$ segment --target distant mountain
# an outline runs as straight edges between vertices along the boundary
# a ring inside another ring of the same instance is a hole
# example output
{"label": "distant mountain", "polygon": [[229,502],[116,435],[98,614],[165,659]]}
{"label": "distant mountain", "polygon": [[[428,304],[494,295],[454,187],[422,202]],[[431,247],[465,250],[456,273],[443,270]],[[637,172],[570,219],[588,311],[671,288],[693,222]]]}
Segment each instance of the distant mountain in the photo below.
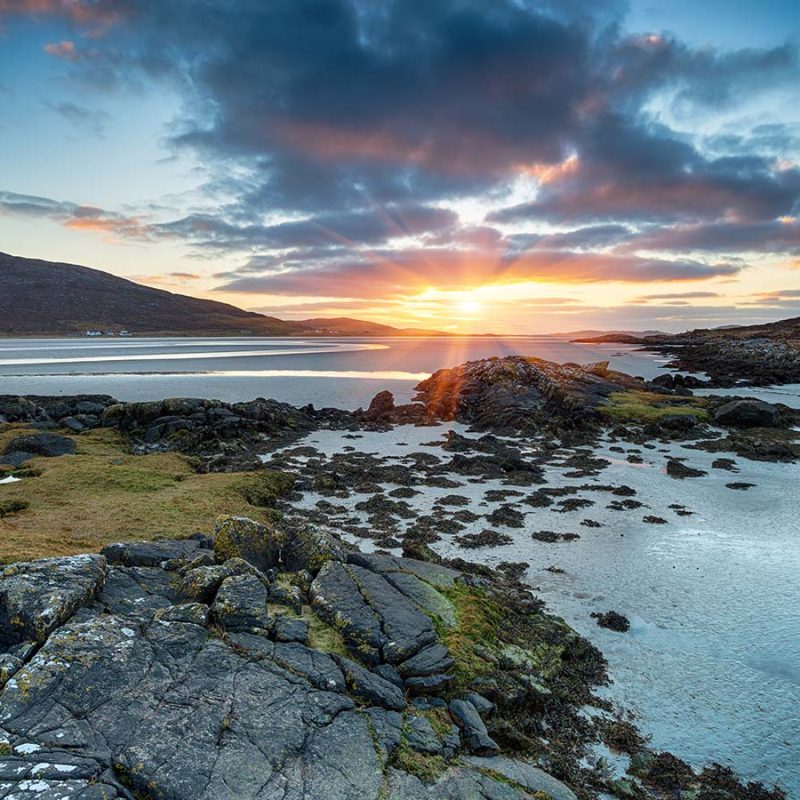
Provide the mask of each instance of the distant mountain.
{"label": "distant mountain", "polygon": [[349,318],[290,321],[243,310],[227,303],[195,298],[141,285],[96,269],[70,264],[31,259],[0,253],[0,336],[55,335],[74,335],[92,331],[155,335],[265,335],[269,336],[346,335],[400,336],[419,335],[444,335],[435,331],[407,330]]}
{"label": "distant mountain", "polygon": [[661,331],[657,330],[634,331],[628,330],[599,330],[590,329],[586,330],[574,331],[560,335],[567,336],[574,340],[592,337],[596,338],[605,337],[632,337],[659,336],[668,335]]}

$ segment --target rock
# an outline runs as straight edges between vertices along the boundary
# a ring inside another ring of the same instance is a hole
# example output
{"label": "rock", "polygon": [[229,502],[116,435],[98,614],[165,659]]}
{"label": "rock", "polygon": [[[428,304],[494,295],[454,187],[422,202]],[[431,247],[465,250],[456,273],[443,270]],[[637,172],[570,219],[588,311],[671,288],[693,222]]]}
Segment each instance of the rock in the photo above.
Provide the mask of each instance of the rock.
{"label": "rock", "polygon": [[44,642],[48,635],[65,622],[80,608],[89,604],[103,585],[107,560],[102,555],[82,555],[17,563],[2,569],[0,573],[0,646],[8,647],[29,640]]}
{"label": "rock", "polygon": [[287,535],[282,555],[282,566],[286,571],[296,572],[302,570],[308,570],[312,575],[316,575],[324,564],[332,560],[345,561],[350,548],[339,539],[332,534],[323,530],[315,530],[308,528],[304,528],[298,531],[294,531]]}
{"label": "rock", "polygon": [[32,756],[10,755],[0,757],[0,796],[14,800],[33,800],[37,798],[50,798],[62,800],[127,800],[131,795],[117,779],[109,765],[102,760],[54,748],[39,748]]}
{"label": "rock", "polygon": [[412,601],[423,611],[439,619],[447,627],[453,627],[457,624],[455,609],[452,602],[439,591],[430,584],[413,574],[402,572],[388,572],[383,575],[394,587]]}
{"label": "rock", "polygon": [[468,692],[464,695],[463,699],[471,703],[482,717],[491,715],[496,708],[495,704],[482,695],[476,692]]}
{"label": "rock", "polygon": [[598,626],[619,632],[627,632],[630,628],[630,622],[625,616],[614,611],[602,612],[604,613],[593,612],[589,615],[593,618],[595,618]]}
{"label": "rock", "polygon": [[599,409],[613,393],[632,389],[645,390],[645,382],[597,365],[580,366],[567,364],[561,365],[535,358],[509,356],[469,362],[453,369],[440,370],[417,386],[417,400],[425,404],[428,415],[445,420],[455,420],[481,428],[501,431],[537,431],[552,424],[570,428],[582,428],[600,420]]}
{"label": "rock", "polygon": [[223,565],[204,566],[189,570],[184,576],[178,590],[179,596],[185,599],[210,605],[214,600],[217,592],[222,583],[230,574],[229,570]]}
{"label": "rock", "polygon": [[371,608],[379,616],[384,637],[382,648],[383,661],[396,665],[414,655],[425,646],[436,642],[437,638],[431,619],[382,576],[356,565],[348,565],[347,570],[358,586],[358,590]]}
{"label": "rock", "polygon": [[707,475],[705,471],[687,466],[680,460],[672,458],[667,461],[666,470],[667,475],[671,477],[680,479],[694,477],[701,477]]}
{"label": "rock", "polygon": [[455,537],[455,541],[463,548],[474,549],[484,547],[496,547],[513,543],[513,537],[507,534],[502,533],[492,529],[485,529],[477,533],[467,534]]}
{"label": "rock", "polygon": [[116,564],[131,567],[156,567],[168,560],[188,561],[197,557],[203,544],[203,540],[193,539],[161,540],[149,542],[124,542],[107,545],[100,551],[110,564]]}
{"label": "rock", "polygon": [[404,678],[419,676],[428,676],[447,672],[455,665],[447,647],[441,644],[435,644],[425,648],[409,659],[397,665],[398,673]]}
{"label": "rock", "polygon": [[427,676],[416,676],[405,679],[403,683],[410,694],[417,695],[431,695],[440,694],[448,690],[455,679],[454,675],[449,673],[444,673]]}
{"label": "rock", "polygon": [[[1,724],[12,736],[39,742],[34,751],[57,741],[75,757],[95,757],[126,776],[130,792],[186,800],[230,800],[272,795],[317,800],[344,800],[361,796],[377,798],[382,782],[382,767],[372,742],[368,723],[345,695],[313,686],[296,670],[289,671],[275,661],[235,650],[197,624],[155,621],[138,629],[113,616],[99,616],[81,624],[69,624],[53,633],[42,649],[4,688],[0,701]],[[34,763],[47,763],[40,752],[33,752]],[[273,645],[288,648],[301,645]],[[163,700],[168,688],[169,702]]]}
{"label": "rock", "polygon": [[349,693],[359,700],[370,705],[383,707],[391,710],[400,711],[404,710],[406,705],[405,696],[402,690],[397,686],[376,673],[368,670],[351,660],[334,654],[333,658],[342,671]]}
{"label": "rock", "polygon": [[381,628],[381,618],[366,603],[353,579],[342,564],[337,562],[330,562],[322,568],[312,584],[310,592],[313,607],[322,619],[340,631],[348,648],[369,664],[378,664],[381,660],[381,649],[385,638]]}
{"label": "rock", "polygon": [[252,575],[238,575],[225,578],[221,584],[211,609],[213,620],[227,631],[259,633],[268,631],[272,626],[273,621],[267,610],[268,592],[262,581]]}
{"label": "rock", "polygon": [[265,573],[271,569],[279,567],[281,560],[281,551],[286,539],[272,525],[259,523],[245,517],[231,516],[222,516],[217,519],[214,533],[213,548],[218,560],[223,561],[236,557],[243,559]]}
{"label": "rock", "polygon": [[7,455],[19,452],[32,454],[36,456],[49,457],[55,457],[75,454],[77,448],[73,439],[53,433],[38,433],[14,438],[8,442],[4,451],[3,460],[7,459]]}
{"label": "rock", "polygon": [[500,756],[488,757],[467,756],[464,760],[469,764],[479,769],[487,769],[502,775],[508,780],[520,786],[533,795],[543,793],[554,800],[578,800],[575,794],[567,785],[553,777],[534,765],[515,759]]}
{"label": "rock", "polygon": [[713,418],[714,423],[726,427],[746,428],[755,427],[777,427],[780,423],[778,409],[773,405],[763,401],[754,399],[737,399],[724,404],[715,411]]}
{"label": "rock", "polygon": [[278,614],[275,618],[273,629],[273,635],[276,641],[281,642],[297,642],[302,644],[306,644],[308,640],[309,630],[309,626],[306,620],[290,616],[286,614]]}
{"label": "rock", "polygon": [[365,417],[372,420],[384,419],[390,417],[395,408],[394,397],[391,391],[385,390],[375,395],[371,402],[367,411]]}
{"label": "rock", "polygon": [[474,706],[468,701],[460,699],[453,699],[448,706],[449,713],[456,724],[461,729],[464,740],[470,753],[474,755],[482,755],[487,756],[496,755],[499,751],[499,747],[489,735],[484,723]]}
{"label": "rock", "polygon": [[698,424],[698,417],[694,414],[666,414],[659,418],[658,425],[662,429],[670,431],[687,431],[695,428]]}

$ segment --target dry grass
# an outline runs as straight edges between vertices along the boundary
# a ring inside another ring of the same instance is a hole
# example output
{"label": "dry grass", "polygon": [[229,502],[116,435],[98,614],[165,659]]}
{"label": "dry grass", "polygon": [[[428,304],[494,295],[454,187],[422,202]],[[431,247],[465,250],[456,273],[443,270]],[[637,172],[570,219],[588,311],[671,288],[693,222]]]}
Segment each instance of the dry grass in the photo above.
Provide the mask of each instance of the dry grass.
{"label": "dry grass", "polygon": [[[29,504],[26,510],[0,518],[0,563],[38,557],[93,551],[112,541],[183,536],[199,531],[210,532],[217,514],[232,513],[263,519],[270,514],[267,504],[291,486],[291,477],[276,472],[196,474],[193,460],[174,452],[137,456],[129,454],[125,441],[113,431],[102,429],[73,437],[79,446],[77,455],[54,458],[35,458],[25,465],[29,475],[19,482],[0,486],[0,502],[20,502]],[[0,425],[0,451],[10,438],[24,432],[20,426]]]}

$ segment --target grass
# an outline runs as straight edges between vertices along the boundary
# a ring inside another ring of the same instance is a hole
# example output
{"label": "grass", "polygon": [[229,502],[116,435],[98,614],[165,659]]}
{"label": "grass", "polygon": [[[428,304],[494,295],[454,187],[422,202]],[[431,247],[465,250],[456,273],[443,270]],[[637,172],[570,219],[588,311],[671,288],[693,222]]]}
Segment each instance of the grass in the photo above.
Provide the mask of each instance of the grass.
{"label": "grass", "polygon": [[704,398],[675,396],[642,391],[613,392],[609,397],[609,404],[599,410],[614,421],[647,424],[658,422],[662,417],[676,415],[693,415],[700,421],[709,420],[709,414],[703,407],[707,402]]}
{"label": "grass", "polygon": [[[112,541],[185,536],[197,531],[210,531],[218,514],[237,514],[263,520],[272,514],[268,506],[291,487],[292,477],[278,472],[223,473],[197,474],[194,459],[175,453],[131,455],[123,438],[109,429],[100,429],[73,437],[79,447],[76,455],[31,460],[20,474],[28,474],[19,482],[0,486],[0,504],[27,504],[26,508],[0,517],[0,563],[46,556],[71,554],[95,550]],[[0,425],[0,451],[12,437],[29,431],[19,426]]]}
{"label": "grass", "polygon": [[474,678],[492,671],[492,665],[479,654],[481,648],[493,648],[497,639],[497,632],[502,615],[502,609],[487,597],[483,590],[458,584],[441,591],[455,606],[457,625],[451,628],[437,623],[438,632],[442,641],[449,649],[455,664],[456,687],[467,688]]}

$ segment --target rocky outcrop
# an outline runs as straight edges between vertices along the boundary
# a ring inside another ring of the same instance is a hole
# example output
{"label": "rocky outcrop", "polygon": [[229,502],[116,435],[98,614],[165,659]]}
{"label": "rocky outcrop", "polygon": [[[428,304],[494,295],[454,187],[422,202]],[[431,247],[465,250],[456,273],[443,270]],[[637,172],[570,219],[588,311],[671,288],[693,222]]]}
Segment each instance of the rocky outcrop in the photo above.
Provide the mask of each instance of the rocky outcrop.
{"label": "rocky outcrop", "polygon": [[667,366],[692,372],[704,372],[710,376],[712,384],[718,386],[732,386],[742,383],[761,386],[775,384],[800,382],[800,316],[768,324],[720,329],[701,329],[678,334],[637,337],[614,334],[593,338],[575,340],[589,342],[621,342],[640,345],[674,358]]}
{"label": "rocky outcrop", "polygon": [[[170,798],[174,800],[240,800],[275,797],[297,800],[434,798],[522,800],[550,787],[566,800],[573,797],[570,787],[517,757],[494,762],[499,749],[480,715],[494,713],[494,704],[474,692],[461,696],[454,687],[456,660],[441,634],[459,624],[446,591],[469,591],[470,577],[441,564],[353,552],[328,542],[322,562],[319,548],[264,527],[229,559],[232,539],[223,520],[216,531],[226,544],[200,535],[188,540],[122,543],[106,546],[104,554],[45,560],[9,566],[0,575],[0,798]],[[292,580],[302,603],[281,605],[293,593],[272,591]],[[291,553],[293,573],[280,572],[280,552]],[[205,589],[188,598],[186,587],[202,583]],[[307,594],[303,585],[312,571],[317,574]],[[242,518],[230,518],[229,525],[247,528]],[[338,651],[341,636],[348,653]],[[471,753],[491,758],[460,758]],[[415,700],[422,686],[427,696]]]}
{"label": "rocky outcrop", "polygon": [[417,386],[417,399],[423,403],[429,415],[442,420],[455,420],[487,429],[518,432],[533,432],[549,424],[565,428],[582,428],[598,420],[598,409],[615,392],[647,389],[643,381],[608,369],[608,362],[582,366],[574,364],[557,364],[535,358],[510,356],[470,362],[452,369],[440,370]]}

